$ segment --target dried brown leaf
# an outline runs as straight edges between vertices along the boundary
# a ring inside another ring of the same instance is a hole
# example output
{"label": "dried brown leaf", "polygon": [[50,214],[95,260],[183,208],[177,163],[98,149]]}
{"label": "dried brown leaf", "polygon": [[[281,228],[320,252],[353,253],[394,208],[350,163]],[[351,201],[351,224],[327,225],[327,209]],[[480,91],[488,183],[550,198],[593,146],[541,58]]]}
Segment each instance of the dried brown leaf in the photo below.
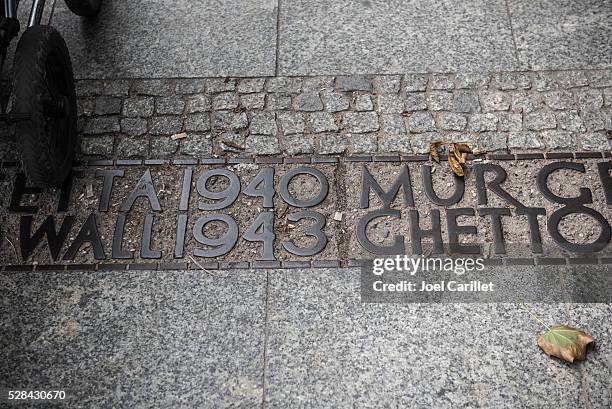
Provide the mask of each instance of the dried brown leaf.
{"label": "dried brown leaf", "polygon": [[430,144],[430,157],[438,163],[440,163],[440,159],[438,151],[439,148],[447,144],[449,142],[443,141],[435,141]]}
{"label": "dried brown leaf", "polygon": [[594,342],[593,338],[589,335],[582,331],[565,325],[553,326],[544,334],[538,338],[538,345],[548,356],[554,356],[569,362],[574,362],[575,359],[584,360],[585,358],[588,345]]}
{"label": "dried brown leaf", "polygon": [[462,154],[459,150],[458,144],[454,143],[452,143],[451,146],[451,152],[449,152],[449,155],[454,155],[458,162],[465,165],[466,161]]}
{"label": "dried brown leaf", "polygon": [[464,175],[464,171],[463,167],[459,162],[454,156],[453,154],[449,154],[448,157],[448,162],[450,167],[455,174],[461,177],[465,176]]}
{"label": "dried brown leaf", "polygon": [[486,150],[482,148],[478,147],[476,147],[473,151],[472,153],[476,156],[481,155],[486,153]]}
{"label": "dried brown leaf", "polygon": [[467,143],[458,143],[456,144],[459,151],[459,152],[466,153],[472,153],[472,149],[470,147]]}

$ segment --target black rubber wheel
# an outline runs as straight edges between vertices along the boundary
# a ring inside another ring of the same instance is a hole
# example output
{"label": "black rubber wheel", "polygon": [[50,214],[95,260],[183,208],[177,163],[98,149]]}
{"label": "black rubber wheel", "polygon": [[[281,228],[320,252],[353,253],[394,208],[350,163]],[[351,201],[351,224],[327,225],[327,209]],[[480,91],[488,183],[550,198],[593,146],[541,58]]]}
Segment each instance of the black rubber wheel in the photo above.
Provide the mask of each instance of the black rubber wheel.
{"label": "black rubber wheel", "polygon": [[74,13],[80,16],[93,16],[97,14],[100,8],[101,0],[65,0],[67,7]]}
{"label": "black rubber wheel", "polygon": [[32,185],[38,187],[51,187],[61,185],[70,172],[78,143],[76,95],[72,67],[67,46],[60,34],[50,26],[34,26],[26,30],[19,41],[14,61],[13,88],[13,114],[31,114],[30,119],[16,122],[15,127],[16,138],[21,151],[22,160],[25,172]]}

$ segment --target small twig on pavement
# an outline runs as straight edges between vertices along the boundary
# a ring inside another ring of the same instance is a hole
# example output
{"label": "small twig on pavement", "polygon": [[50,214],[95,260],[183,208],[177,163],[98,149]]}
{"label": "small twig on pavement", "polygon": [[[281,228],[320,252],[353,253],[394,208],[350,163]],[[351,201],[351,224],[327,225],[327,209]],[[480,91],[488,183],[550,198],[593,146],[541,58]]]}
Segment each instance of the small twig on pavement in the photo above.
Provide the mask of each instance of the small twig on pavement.
{"label": "small twig on pavement", "polygon": [[12,241],[6,236],[4,238],[8,241],[12,248],[14,252],[15,257],[17,261],[17,263],[21,263],[21,261],[16,248]]}
{"label": "small twig on pavement", "polygon": [[209,275],[216,278],[222,278],[226,277],[226,275],[218,274],[216,274],[206,269],[196,260],[190,255],[189,256],[189,257],[191,260],[193,262],[204,272]]}

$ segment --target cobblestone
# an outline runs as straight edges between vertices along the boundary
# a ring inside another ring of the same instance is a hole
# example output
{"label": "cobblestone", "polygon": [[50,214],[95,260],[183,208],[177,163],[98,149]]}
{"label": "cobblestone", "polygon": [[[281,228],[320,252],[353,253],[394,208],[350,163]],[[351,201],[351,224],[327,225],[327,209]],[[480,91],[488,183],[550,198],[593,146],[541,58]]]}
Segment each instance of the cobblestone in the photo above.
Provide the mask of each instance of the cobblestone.
{"label": "cobblestone", "polygon": [[128,96],[131,85],[131,82],[127,80],[85,80],[81,81],[78,81],[76,85],[76,92],[78,96],[86,97],[105,96],[123,97]]}
{"label": "cobblestone", "polygon": [[350,105],[349,100],[345,95],[334,91],[324,90],[322,93],[322,98],[324,102],[327,111],[333,112],[337,112],[341,111],[348,110]]}
{"label": "cobblestone", "polygon": [[600,110],[596,110],[592,111],[582,111],[581,115],[583,122],[586,127],[587,131],[601,131],[610,129],[609,121],[610,120],[607,114]]}
{"label": "cobblestone", "polygon": [[378,146],[377,137],[373,134],[359,134],[351,138],[352,140],[351,149],[353,153],[357,154],[370,153],[377,152]]}
{"label": "cobblestone", "polygon": [[436,129],[435,123],[432,115],[428,112],[416,112],[411,115],[408,120],[408,124],[410,132],[415,133],[422,133],[426,132],[435,131]]}
{"label": "cobblestone", "polygon": [[317,112],[309,115],[312,133],[316,133],[333,132],[338,131],[339,128],[335,121],[334,115],[324,112]]}
{"label": "cobblestone", "polygon": [[346,137],[341,135],[322,135],[319,140],[319,154],[340,154],[344,153],[347,149],[348,145],[348,141]]}
{"label": "cobblestone", "polygon": [[427,96],[427,104],[430,110],[435,111],[448,111],[453,110],[453,93],[449,92],[437,91],[432,91]]}
{"label": "cobblestone", "polygon": [[207,113],[201,113],[197,114],[192,114],[187,116],[185,120],[185,130],[188,132],[205,132],[211,130],[210,115]]}
{"label": "cobblestone", "polygon": [[522,114],[518,113],[518,114],[514,113],[504,112],[496,112],[499,120],[499,131],[520,131],[522,128]]}
{"label": "cobblestone", "polygon": [[90,135],[95,134],[112,133],[116,133],[120,132],[120,122],[118,116],[106,117],[102,117],[92,118],[87,121],[84,129],[84,133]]}
{"label": "cobblestone", "polygon": [[333,89],[334,85],[335,77],[310,77],[308,78],[304,78],[302,84],[302,91],[320,91],[326,89]]}
{"label": "cobblestone", "polygon": [[401,76],[378,76],[374,78],[373,83],[374,89],[377,93],[382,94],[388,94],[399,93],[401,85]]}
{"label": "cobblestone", "polygon": [[541,111],[531,112],[524,115],[524,123],[525,129],[530,130],[537,130],[554,129],[557,125],[556,121],[555,116],[552,112],[543,110]]}
{"label": "cobblestone", "polygon": [[395,94],[384,94],[378,96],[378,111],[383,114],[400,113],[404,112],[404,100],[399,95]]}
{"label": "cobblestone", "polygon": [[381,115],[380,120],[381,120],[380,125],[381,123],[380,129],[381,133],[388,135],[402,135],[406,134],[406,127],[404,122],[404,118],[400,115],[386,114],[388,115]]}
{"label": "cobblestone", "polygon": [[538,91],[548,91],[558,89],[558,84],[557,79],[548,73],[535,73],[533,77],[533,87]]}
{"label": "cobblestone", "polygon": [[291,109],[291,99],[290,95],[271,93],[273,94],[268,94],[267,99],[267,109],[272,110],[287,110]]}
{"label": "cobblestone", "polygon": [[355,133],[364,133],[377,131],[379,127],[378,115],[374,112],[364,112],[362,113],[350,113],[344,114],[343,119],[343,124],[345,128],[348,132]]}
{"label": "cobblestone", "polygon": [[245,136],[237,133],[231,132],[224,132],[219,135],[216,142],[219,148],[223,152],[236,153],[240,153],[244,151],[245,147]]}
{"label": "cobblestone", "polygon": [[457,87],[457,89],[475,89],[479,88],[484,87],[488,84],[489,80],[489,74],[485,73],[477,72],[468,72],[466,73],[457,73],[455,78]]}
{"label": "cobblestone", "polygon": [[417,135],[411,136],[410,141],[410,146],[413,153],[418,154],[428,154],[430,149],[430,144],[434,141],[443,140],[443,136],[437,133],[433,132],[428,132]]}
{"label": "cobblestone", "polygon": [[246,113],[237,113],[220,111],[214,114],[214,125],[216,129],[231,130],[237,130],[244,129],[248,127],[248,119]]}
{"label": "cobblestone", "polygon": [[465,115],[449,112],[443,112],[437,115],[437,123],[439,128],[443,130],[456,131],[462,131],[465,129],[467,122]]}
{"label": "cobblestone", "polygon": [[127,137],[119,138],[117,142],[116,151],[118,156],[123,157],[146,157],[148,153],[149,142],[147,138],[141,136],[139,137]]}
{"label": "cobblestone", "polygon": [[210,155],[212,152],[212,142],[211,135],[208,133],[201,134],[195,133],[189,133],[187,138],[180,140],[180,152],[186,155],[195,156],[199,157],[205,155]]}
{"label": "cobblestone", "polygon": [[146,98],[134,98],[126,99],[123,104],[123,116],[130,117],[148,117],[153,115],[154,111],[154,99],[150,97]]}
{"label": "cobblestone", "polygon": [[575,107],[574,98],[573,94],[569,91],[563,90],[558,91],[552,91],[546,92],[542,94],[545,102],[549,107],[555,110],[562,110],[571,109]]}
{"label": "cobblestone", "polygon": [[314,152],[314,145],[313,138],[306,136],[302,134],[292,134],[284,137],[283,149],[289,155],[310,154]]}
{"label": "cobblestone", "polygon": [[567,89],[577,87],[582,87],[588,85],[589,81],[585,73],[581,71],[562,71],[557,74],[557,80],[560,86],[561,87]]}
{"label": "cobblestone", "polygon": [[405,91],[408,92],[421,91],[425,91],[427,87],[428,82],[428,78],[426,75],[414,74],[409,74],[405,76]]}
{"label": "cobblestone", "polygon": [[586,130],[582,119],[577,111],[565,111],[557,114],[557,118],[560,128],[564,130],[576,132],[582,132]]}
{"label": "cobblestone", "polygon": [[[541,133],[541,138],[544,142],[546,148],[553,149],[562,149],[569,148],[573,147],[576,143],[572,133],[567,131],[552,130],[548,130]],[[518,148],[521,146],[515,146]]]}
{"label": "cobblestone", "polygon": [[512,111],[518,113],[530,113],[538,110],[545,109],[543,98],[537,96],[536,94],[524,92],[517,92],[512,95],[512,101],[511,103]]}
{"label": "cobblestone", "polygon": [[338,90],[346,92],[351,91],[368,91],[368,92],[372,90],[372,81],[368,77],[360,75],[356,75],[352,76],[348,76],[338,77],[336,80],[336,86]]}
{"label": "cobblestone", "polygon": [[251,117],[251,122],[250,131],[252,134],[269,135],[276,135],[278,131],[274,113],[266,112],[259,112],[257,113],[253,113]]}
{"label": "cobblestone", "polygon": [[302,88],[302,82],[299,78],[281,77],[276,77],[268,80],[267,89],[268,92],[277,93],[299,93]]}
{"label": "cobblestone", "polygon": [[206,84],[206,89],[208,93],[212,94],[224,92],[233,91],[236,89],[236,79],[232,79],[228,78],[224,79],[220,78],[210,78],[212,79],[207,79]]}
{"label": "cobblestone", "polygon": [[238,87],[238,92],[246,94],[257,93],[263,91],[265,84],[265,79],[261,78],[254,78],[252,79],[244,79],[240,80]]}
{"label": "cobblestone", "polygon": [[496,131],[499,119],[495,114],[491,113],[484,114],[474,114],[471,116],[469,126],[471,131],[477,132]]}
{"label": "cobblestone", "polygon": [[85,155],[92,155],[99,156],[97,155],[109,156],[113,154],[113,145],[114,141],[112,136],[100,136],[99,137],[87,138],[81,138],[81,152]]}
{"label": "cobblestone", "polygon": [[506,150],[508,147],[508,134],[504,132],[483,132],[478,135],[478,142],[479,146],[483,148],[489,152],[493,151]]}
{"label": "cobblestone", "polygon": [[603,90],[604,104],[606,107],[612,106],[612,88],[607,88]]}
{"label": "cobblestone", "polygon": [[521,73],[511,73],[507,72],[505,73],[499,73],[495,75],[494,80],[495,85],[498,90],[503,90],[529,89],[531,86],[531,81],[528,75]]}
{"label": "cobblestone", "polygon": [[122,107],[122,99],[115,97],[102,96],[95,99],[95,108],[94,113],[97,115],[107,115],[120,114]]}
{"label": "cobblestone", "polygon": [[323,109],[323,105],[320,97],[318,91],[307,91],[296,96],[294,103],[295,109],[299,111],[305,111],[310,112],[319,111]]}
{"label": "cobblestone", "polygon": [[280,153],[280,149],[278,140],[275,136],[263,135],[251,135],[246,138],[246,151],[251,154],[258,155],[271,155]]}
{"label": "cobblestone", "polygon": [[522,131],[518,132],[509,132],[507,145],[511,149],[517,148],[518,149],[540,149],[544,148],[544,144],[540,140],[537,132],[527,131]]}
{"label": "cobblestone", "polygon": [[612,87],[612,70],[598,70],[594,71],[590,71],[586,74],[589,79],[589,82],[592,87]]}
{"label": "cobblestone", "polygon": [[[573,70],[560,72],[446,73],[427,74],[249,78],[175,79],[78,81],[79,107],[78,128],[83,135],[82,154],[105,156],[169,156],[194,151],[233,155],[267,152],[271,154],[324,154],[408,152],[427,152],[431,138],[445,140],[469,139],[493,150],[608,149],[607,134],[612,131],[612,70]],[[185,131],[208,141],[206,149],[189,146],[193,141],[172,141],[168,136]]]}
{"label": "cobblestone", "polygon": [[609,150],[610,146],[609,142],[606,136],[603,132],[593,132],[580,135],[582,136],[577,139],[582,149],[586,150],[599,151]]}
{"label": "cobblestone", "polygon": [[122,118],[121,120],[120,127],[121,133],[131,136],[136,136],[143,135],[147,133],[147,120],[140,118]]}
{"label": "cobblestone", "polygon": [[156,99],[155,104],[156,109],[156,113],[162,115],[178,115],[182,114],[185,108],[185,102],[181,99],[174,97],[162,97]]}
{"label": "cobblestone", "polygon": [[499,92],[489,92],[485,91],[480,94],[480,98],[481,106],[484,112],[498,111],[502,111],[510,109],[511,99],[509,93]]}
{"label": "cobblestone", "polygon": [[454,94],[454,111],[465,113],[478,112],[480,111],[480,106],[479,99],[477,95],[471,92],[467,91],[459,91]]}
{"label": "cobblestone", "polygon": [[427,110],[427,102],[426,98],[425,93],[417,92],[413,92],[415,93],[410,93],[406,94],[405,109],[406,112],[416,111]]}
{"label": "cobblestone", "polygon": [[576,101],[579,107],[586,110],[598,109],[603,106],[603,96],[602,91],[598,89],[594,89],[584,90],[576,90],[575,93]]}
{"label": "cobblestone", "polygon": [[178,95],[187,95],[204,93],[206,86],[206,80],[202,79],[178,79],[176,85],[176,91]]}
{"label": "cobblestone", "polygon": [[431,76],[430,87],[433,90],[454,90],[454,85],[453,76],[445,74],[435,74]]}
{"label": "cobblestone", "polygon": [[305,133],[305,123],[304,114],[298,113],[279,113],[278,116],[279,123],[284,135],[301,134]]}
{"label": "cobblestone", "polygon": [[167,79],[143,79],[141,80],[136,80],[133,84],[132,88],[131,93],[135,95],[160,96],[169,96],[173,94],[176,88],[175,82]]}
{"label": "cobblestone", "polygon": [[151,119],[149,132],[154,135],[169,135],[173,134],[178,133],[182,130],[182,120],[180,117],[172,116],[164,116],[160,117],[155,117]]}
{"label": "cobblestone", "polygon": [[354,101],[355,110],[358,111],[370,111],[374,110],[374,106],[372,100],[372,98],[368,95],[360,94],[355,97],[355,103]]}
{"label": "cobblestone", "polygon": [[162,136],[160,137],[152,137],[150,141],[150,149],[152,157],[164,157],[173,155],[177,153],[179,145],[179,140],[173,140],[168,136]]}
{"label": "cobblestone", "polygon": [[390,153],[411,153],[412,151],[410,142],[411,138],[407,135],[402,135],[391,137],[384,135],[380,137],[378,145],[381,152]]}
{"label": "cobblestone", "polygon": [[241,105],[248,110],[256,110],[263,109],[265,105],[265,101],[266,95],[265,93],[255,93],[253,94],[240,95],[240,99]]}
{"label": "cobblestone", "polygon": [[190,97],[187,101],[186,108],[186,113],[191,113],[206,112],[211,110],[211,101],[209,96],[205,95],[198,95]]}
{"label": "cobblestone", "polygon": [[212,106],[214,110],[231,110],[237,108],[239,105],[239,98],[237,94],[229,92],[225,92],[227,93],[222,93],[215,95],[213,99]]}

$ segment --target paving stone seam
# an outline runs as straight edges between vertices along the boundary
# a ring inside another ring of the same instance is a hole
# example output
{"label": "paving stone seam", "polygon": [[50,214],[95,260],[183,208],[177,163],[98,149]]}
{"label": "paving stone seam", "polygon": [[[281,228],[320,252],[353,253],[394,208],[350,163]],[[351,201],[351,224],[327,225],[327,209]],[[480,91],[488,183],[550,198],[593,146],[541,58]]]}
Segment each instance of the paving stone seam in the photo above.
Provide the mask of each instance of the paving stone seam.
{"label": "paving stone seam", "polygon": [[[425,162],[430,160],[429,155],[390,155],[386,156],[374,155],[351,155],[347,156],[322,156],[277,157],[263,156],[218,158],[220,157],[200,158],[152,159],[95,159],[75,162],[73,169],[80,169],[90,167],[112,167],[149,166],[201,166],[247,164],[257,164],[261,165],[270,164],[288,165],[299,164],[350,163],[398,163]],[[470,160],[518,161],[525,160],[576,160],[612,158],[612,151],[586,151],[584,152],[553,152],[531,153],[494,153],[481,155],[476,157],[471,156]],[[19,161],[0,161],[0,169],[22,168]]]}
{"label": "paving stone seam", "polygon": [[[260,270],[264,269],[285,270],[291,270],[305,268],[313,269],[346,268],[356,268],[362,266],[367,260],[352,260],[336,260],[282,261],[276,262],[272,265],[263,265],[259,262],[239,261],[209,262],[196,264],[191,262],[179,263],[106,263],[84,264],[50,264],[0,265],[0,272],[68,272],[72,271],[93,272],[134,271],[199,271],[236,269],[237,270]],[[516,257],[509,257],[505,258],[493,258],[485,259],[485,265],[492,266],[539,266],[562,265],[566,266],[589,265],[612,265],[612,257],[526,257],[522,258]]]}

